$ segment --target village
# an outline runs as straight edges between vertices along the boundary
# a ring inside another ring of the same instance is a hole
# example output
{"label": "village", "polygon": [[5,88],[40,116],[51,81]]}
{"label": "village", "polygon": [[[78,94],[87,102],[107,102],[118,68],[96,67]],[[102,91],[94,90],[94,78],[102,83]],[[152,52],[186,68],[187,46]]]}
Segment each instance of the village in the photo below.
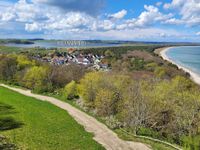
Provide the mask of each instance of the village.
{"label": "village", "polygon": [[44,56],[38,54],[35,56],[33,56],[33,59],[35,59],[39,61],[50,63],[50,64],[59,66],[62,65],[66,65],[75,64],[79,65],[95,70],[108,71],[111,69],[108,64],[105,58],[105,56],[101,55],[102,56],[91,54],[93,53],[87,54],[82,54],[81,51],[73,49],[67,49],[67,51],[65,52],[54,51],[53,53],[51,52],[50,52]]}

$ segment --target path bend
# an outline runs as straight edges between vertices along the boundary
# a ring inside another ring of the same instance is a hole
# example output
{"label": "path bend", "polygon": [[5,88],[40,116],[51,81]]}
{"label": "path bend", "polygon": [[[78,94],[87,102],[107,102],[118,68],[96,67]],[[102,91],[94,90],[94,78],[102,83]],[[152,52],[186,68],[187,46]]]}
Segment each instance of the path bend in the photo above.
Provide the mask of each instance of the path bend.
{"label": "path bend", "polygon": [[9,85],[0,84],[0,86],[4,87],[17,92],[19,93],[27,96],[36,98],[36,99],[49,102],[58,107],[67,111],[79,124],[83,125],[86,131],[94,134],[94,138],[93,139],[104,146],[107,150],[150,150],[151,148],[146,145],[142,143],[129,141],[125,141],[119,138],[116,133],[115,133],[102,123],[98,121],[94,118],[76,108],[69,104],[65,102],[63,102],[57,99],[52,97],[35,94],[31,93],[31,91],[8,86]]}

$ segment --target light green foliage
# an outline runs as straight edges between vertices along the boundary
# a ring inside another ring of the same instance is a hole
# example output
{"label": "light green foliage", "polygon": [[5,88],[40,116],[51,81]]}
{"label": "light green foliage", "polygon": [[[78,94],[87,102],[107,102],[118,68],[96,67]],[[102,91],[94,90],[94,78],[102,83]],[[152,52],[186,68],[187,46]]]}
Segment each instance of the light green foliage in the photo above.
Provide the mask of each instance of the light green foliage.
{"label": "light green foliage", "polygon": [[23,79],[25,87],[29,88],[35,91],[36,92],[44,92],[49,91],[52,87],[50,82],[49,81],[48,75],[49,73],[49,68],[44,66],[40,66],[40,67],[35,66],[31,68],[30,68],[26,73]]}
{"label": "light green foliage", "polygon": [[63,90],[65,98],[69,99],[73,99],[77,97],[78,96],[77,85],[75,81],[72,81],[64,87],[64,92]]}
{"label": "light green foliage", "polygon": [[100,72],[93,72],[86,74],[83,79],[81,79],[79,87],[79,92],[82,97],[85,104],[86,105],[89,107],[94,107],[94,103],[96,96],[97,91],[99,90],[98,88],[99,84],[101,84],[102,79],[102,75],[104,75]]}
{"label": "light green foliage", "polygon": [[25,68],[26,67],[35,66],[36,64],[37,63],[33,60],[30,60],[27,56],[23,55],[17,55],[18,68],[21,70]]}
{"label": "light green foliage", "polygon": [[114,111],[114,107],[113,106],[115,105],[114,100],[115,100],[114,97],[114,92],[109,90],[110,89],[100,89],[97,93],[95,101],[95,107],[97,111],[97,114],[101,116],[109,116],[113,115]]}
{"label": "light green foliage", "polygon": [[183,140],[184,145],[183,143],[184,147],[184,150],[199,150],[200,148],[200,136],[196,136],[194,137],[183,137],[182,142]]}
{"label": "light green foliage", "polygon": [[[125,88],[130,81],[130,79],[128,76],[122,75],[110,75],[109,73],[97,72],[92,72],[87,74],[86,74],[84,78],[81,81],[79,87],[79,92],[82,97],[84,102],[87,106],[95,108],[95,105],[100,108],[97,109],[100,110],[102,106],[103,108],[105,104],[106,103],[111,103],[107,105],[111,106],[111,104],[113,108],[109,108],[113,110],[113,112],[108,114],[114,114],[116,110],[116,106],[119,101],[121,100],[122,96],[123,89]],[[106,96],[108,98],[107,101],[108,102],[101,102],[105,100],[104,96],[102,96],[102,94]],[[105,112],[107,110],[101,110]],[[110,92],[111,94],[111,95],[109,94]],[[104,115],[104,113],[101,114]]]}
{"label": "light green foliage", "polygon": [[145,65],[145,69],[149,70],[150,71],[154,71],[155,68],[158,67],[158,64],[154,62],[150,62],[152,63],[149,63]]}
{"label": "light green foliage", "polygon": [[156,67],[154,71],[155,75],[160,78],[164,77],[166,74],[166,72],[164,68],[162,67]]}
{"label": "light green foliage", "polygon": [[156,79],[143,80],[133,81],[129,76],[123,75],[118,75],[110,73],[96,73],[96,72],[87,74],[81,82],[80,85],[84,90],[84,94],[85,98],[91,97],[92,101],[86,101],[83,96],[84,104],[88,104],[88,102],[92,102],[92,108],[96,111],[99,116],[107,117],[112,116],[118,120],[128,129],[135,134],[140,134],[141,128],[151,131],[153,131],[148,133],[153,135],[149,135],[155,137],[157,131],[159,136],[160,137],[171,142],[180,142],[180,136],[185,135],[194,135],[198,134],[198,130],[200,122],[200,92],[199,88],[188,79],[180,76],[175,77],[171,80],[161,80],[160,78]]}

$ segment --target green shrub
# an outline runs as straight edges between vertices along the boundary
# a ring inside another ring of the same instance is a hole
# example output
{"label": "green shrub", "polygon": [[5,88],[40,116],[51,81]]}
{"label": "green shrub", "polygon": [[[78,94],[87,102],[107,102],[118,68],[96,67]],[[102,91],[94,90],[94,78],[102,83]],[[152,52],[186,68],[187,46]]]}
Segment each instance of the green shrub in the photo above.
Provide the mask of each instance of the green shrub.
{"label": "green shrub", "polygon": [[200,150],[200,135],[196,136],[190,137],[188,135],[186,138],[186,136],[182,138],[182,142],[184,149],[185,150]]}
{"label": "green shrub", "polygon": [[137,133],[138,135],[151,137],[159,139],[161,138],[161,134],[160,136],[159,132],[157,132],[149,128],[146,128],[143,127],[139,128],[139,129]]}
{"label": "green shrub", "polygon": [[70,83],[66,85],[64,89],[63,94],[65,97],[66,98],[70,100],[75,98],[79,98],[78,97],[77,85],[75,81],[71,81]]}

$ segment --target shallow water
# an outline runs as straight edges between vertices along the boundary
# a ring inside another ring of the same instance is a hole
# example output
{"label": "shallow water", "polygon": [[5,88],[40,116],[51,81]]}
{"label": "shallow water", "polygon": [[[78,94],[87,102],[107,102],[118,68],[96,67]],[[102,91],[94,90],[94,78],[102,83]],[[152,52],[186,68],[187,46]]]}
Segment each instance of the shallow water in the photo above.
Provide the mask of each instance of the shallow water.
{"label": "shallow water", "polygon": [[179,65],[180,65],[194,72],[199,74],[200,76],[200,46],[184,46],[180,47],[174,47],[169,49],[166,53],[167,57],[172,60]]}
{"label": "shallow water", "polygon": [[79,44],[81,43],[75,44],[70,44],[62,43],[55,41],[35,41],[34,44],[12,44],[14,43],[10,44],[6,44],[6,46],[18,47],[27,48],[41,47],[44,48],[77,48],[81,47],[79,48],[96,47],[112,47],[121,45],[119,44],[115,44],[99,43],[85,43]]}

